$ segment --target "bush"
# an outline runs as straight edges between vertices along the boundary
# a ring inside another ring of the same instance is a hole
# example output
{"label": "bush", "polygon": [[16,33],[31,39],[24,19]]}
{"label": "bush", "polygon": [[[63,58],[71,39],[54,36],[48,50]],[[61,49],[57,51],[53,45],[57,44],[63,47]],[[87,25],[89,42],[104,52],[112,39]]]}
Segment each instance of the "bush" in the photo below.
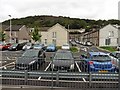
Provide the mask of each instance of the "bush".
{"label": "bush", "polygon": [[78,48],[74,47],[72,47],[71,46],[70,51],[74,52],[78,52]]}
{"label": "bush", "polygon": [[56,46],[57,50],[62,48],[60,47],[62,46],[57,46],[57,48]]}
{"label": "bush", "polygon": [[105,47],[99,47],[101,48],[112,52],[116,51],[116,47],[107,46]]}

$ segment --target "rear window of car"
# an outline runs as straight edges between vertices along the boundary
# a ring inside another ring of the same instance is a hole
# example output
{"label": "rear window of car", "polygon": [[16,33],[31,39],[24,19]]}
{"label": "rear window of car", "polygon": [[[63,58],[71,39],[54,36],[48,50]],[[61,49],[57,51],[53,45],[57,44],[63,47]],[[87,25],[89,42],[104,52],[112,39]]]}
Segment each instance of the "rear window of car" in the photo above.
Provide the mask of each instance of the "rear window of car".
{"label": "rear window of car", "polygon": [[93,55],[91,58],[91,60],[98,61],[111,61],[111,58],[107,55]]}
{"label": "rear window of car", "polygon": [[38,55],[38,51],[27,51],[21,56],[28,57],[35,57],[33,56],[37,57]]}
{"label": "rear window of car", "polygon": [[57,54],[56,52],[55,59],[58,60],[62,60],[60,59],[64,60],[68,60],[73,59],[72,53],[66,52],[68,53],[62,52],[63,53],[59,52]]}

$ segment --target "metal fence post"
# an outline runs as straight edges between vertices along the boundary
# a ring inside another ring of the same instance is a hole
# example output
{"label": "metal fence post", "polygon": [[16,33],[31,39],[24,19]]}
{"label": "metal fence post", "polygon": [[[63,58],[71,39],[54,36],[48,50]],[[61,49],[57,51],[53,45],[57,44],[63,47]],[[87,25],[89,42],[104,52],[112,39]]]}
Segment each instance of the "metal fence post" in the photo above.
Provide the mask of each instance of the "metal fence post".
{"label": "metal fence post", "polygon": [[27,83],[28,79],[28,72],[29,71],[25,70],[25,83]]}
{"label": "metal fence post", "polygon": [[91,87],[92,75],[91,71],[90,73],[89,71],[89,86]]}
{"label": "metal fence post", "polygon": [[59,85],[59,71],[58,69],[56,76],[56,85]]}
{"label": "metal fence post", "polygon": [[52,64],[51,68],[52,66],[52,77],[51,88],[53,88],[53,60],[51,56],[50,58],[52,61],[51,66]]}
{"label": "metal fence post", "polygon": [[120,90],[120,58],[119,61],[119,74],[118,72],[119,76],[119,85],[118,83],[119,87],[118,85],[119,90]]}

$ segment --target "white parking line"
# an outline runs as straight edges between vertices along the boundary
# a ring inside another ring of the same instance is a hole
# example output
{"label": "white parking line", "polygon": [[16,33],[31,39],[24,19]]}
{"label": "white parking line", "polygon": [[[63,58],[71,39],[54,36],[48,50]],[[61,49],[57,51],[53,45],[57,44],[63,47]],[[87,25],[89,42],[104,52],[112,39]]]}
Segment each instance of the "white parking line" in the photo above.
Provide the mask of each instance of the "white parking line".
{"label": "white parking line", "polygon": [[7,57],[8,60],[11,60],[9,59],[11,58]]}
{"label": "white parking line", "polygon": [[7,65],[15,64],[15,62],[10,62],[12,63],[9,63],[3,66],[9,66]]}
{"label": "white parking line", "polygon": [[[78,64],[77,63],[76,61],[75,63],[80,73],[81,72],[82,72],[80,69]],[[82,78],[84,82],[86,82],[85,78]]]}
{"label": "white parking line", "polygon": [[[51,61],[44,71],[47,71],[50,66],[52,62]],[[41,79],[41,75],[38,79],[39,81]]]}
{"label": "white parking line", "polygon": [[51,61],[44,71],[47,71],[50,66],[52,62]]}

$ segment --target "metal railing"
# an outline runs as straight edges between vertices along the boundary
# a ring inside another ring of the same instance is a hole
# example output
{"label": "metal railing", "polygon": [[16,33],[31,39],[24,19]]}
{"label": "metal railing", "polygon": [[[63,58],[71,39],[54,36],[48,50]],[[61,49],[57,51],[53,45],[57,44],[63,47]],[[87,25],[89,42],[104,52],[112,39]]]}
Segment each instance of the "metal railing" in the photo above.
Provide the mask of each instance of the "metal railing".
{"label": "metal railing", "polygon": [[[26,86],[28,81],[29,82],[31,78],[33,79],[34,77],[34,80],[39,80],[35,78],[40,77],[42,77],[44,80],[45,81],[51,80],[50,81],[51,84],[50,85],[52,88],[58,86],[59,88],[59,83],[62,82],[61,78],[65,80],[66,82],[69,81],[67,82],[71,81],[68,79],[72,79],[73,83],[74,82],[77,80],[77,83],[87,84],[86,83],[90,86],[89,87],[93,86],[91,85],[95,83],[95,82],[101,84],[101,83],[104,84],[108,83],[108,84],[111,82],[103,81],[99,82],[98,80],[98,82],[93,79],[104,79],[102,80],[107,79],[105,80],[110,79],[114,80],[113,84],[114,83],[117,84],[116,88],[118,88],[119,78],[119,74],[111,73],[113,74],[109,73],[104,74],[106,73],[81,73],[83,72],[79,73],[63,72],[58,72],[60,71],[54,72],[35,72],[24,70],[26,71],[18,71],[4,70],[0,70],[1,75],[3,79],[9,78],[9,80],[15,78],[13,79],[20,78],[25,82]],[[82,79],[83,78],[87,80],[84,82],[79,79]],[[8,82],[10,83],[6,83],[6,84],[10,84],[13,82]],[[52,85],[53,81],[55,84],[56,85]],[[47,86],[49,86],[48,84]],[[75,78],[75,81],[74,80]]]}

